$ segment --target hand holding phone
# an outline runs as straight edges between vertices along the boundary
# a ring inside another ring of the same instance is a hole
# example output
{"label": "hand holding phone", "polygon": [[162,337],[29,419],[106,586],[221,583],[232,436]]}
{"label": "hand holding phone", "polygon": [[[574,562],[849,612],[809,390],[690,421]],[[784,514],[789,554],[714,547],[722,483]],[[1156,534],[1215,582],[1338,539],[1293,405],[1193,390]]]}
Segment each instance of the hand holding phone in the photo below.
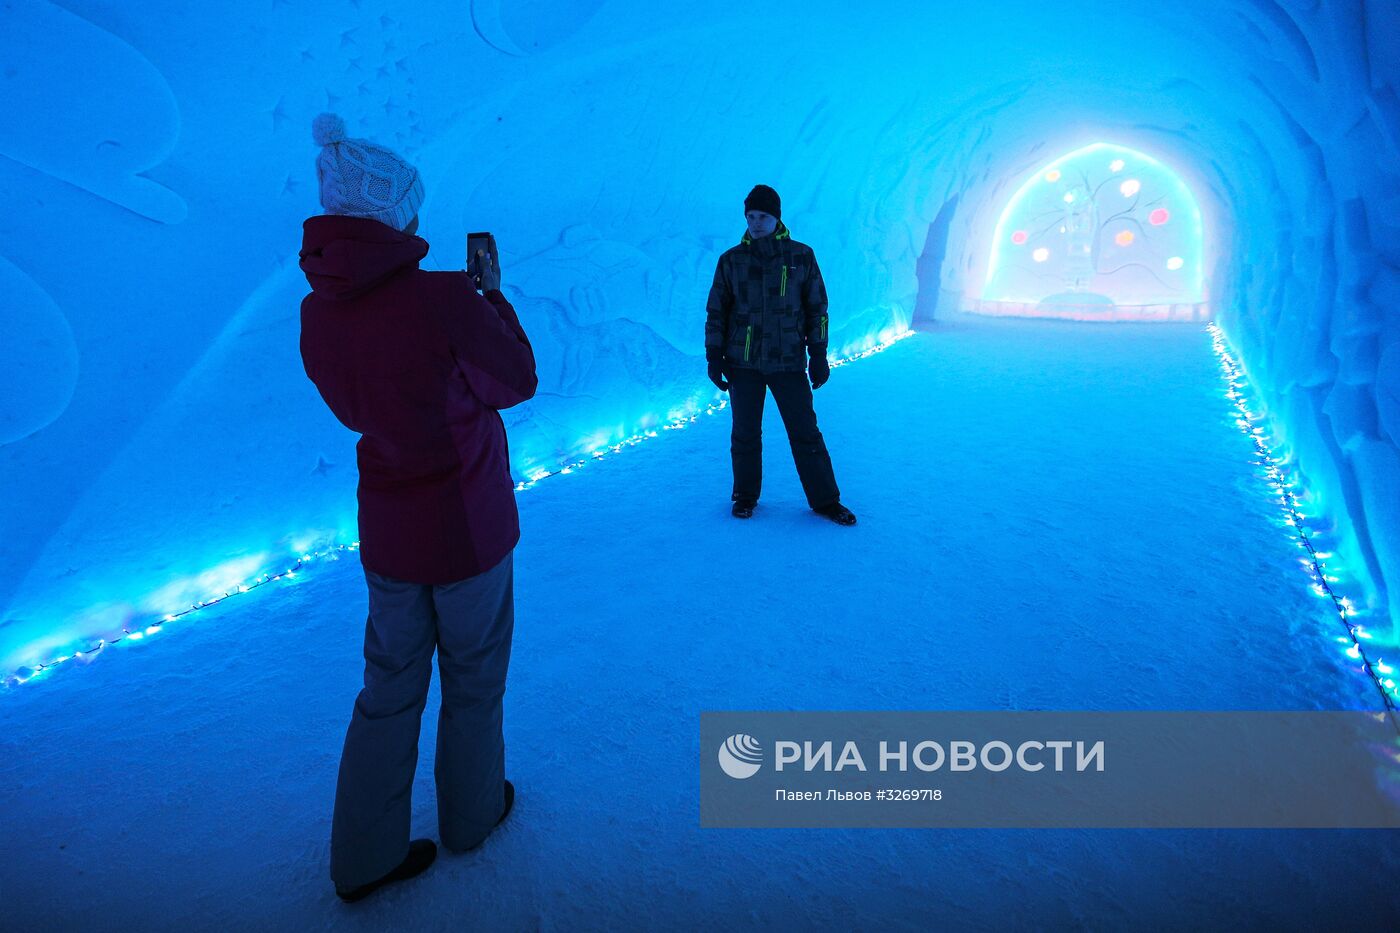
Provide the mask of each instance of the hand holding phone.
{"label": "hand holding phone", "polygon": [[468,233],[467,240],[467,270],[480,291],[499,290],[501,281],[497,250],[494,237],[490,232]]}

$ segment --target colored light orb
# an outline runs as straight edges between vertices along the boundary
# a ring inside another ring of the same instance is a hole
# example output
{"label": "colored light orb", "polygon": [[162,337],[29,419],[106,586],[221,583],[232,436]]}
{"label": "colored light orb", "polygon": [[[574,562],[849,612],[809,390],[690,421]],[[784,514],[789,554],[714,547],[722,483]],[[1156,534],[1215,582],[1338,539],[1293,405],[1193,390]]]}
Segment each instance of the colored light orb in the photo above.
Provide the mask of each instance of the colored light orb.
{"label": "colored light orb", "polygon": [[1149,217],[1149,222],[1153,225],[1159,226],[1166,223],[1170,215],[1167,209],[1163,208],[1157,208],[1150,212]]}
{"label": "colored light orb", "polygon": [[1127,179],[1120,186],[1120,191],[1124,197],[1131,197],[1138,193],[1140,189],[1140,182],[1136,179]]}
{"label": "colored light orb", "polygon": [[1184,264],[1182,257],[1174,256],[1168,259],[1166,264],[1168,269],[1173,271],[1181,269]]}
{"label": "colored light orb", "polygon": [[1061,177],[1061,172],[1057,169],[1053,169],[1045,173],[1045,180],[1052,183],[1059,180]]}
{"label": "colored light orb", "polygon": [[1011,237],[1011,241],[1015,244],[1020,245],[1025,243],[1029,237],[1025,230],[1016,230]]}
{"label": "colored light orb", "polygon": [[1110,170],[1115,173],[1120,171],[1124,168],[1125,164],[1124,160],[1120,159],[1115,159],[1110,164]]}
{"label": "colored light orb", "polygon": [[1037,262],[1045,262],[1049,257],[1049,249],[1042,247],[1033,251],[1033,259]]}
{"label": "colored light orb", "polygon": [[1128,246],[1132,244],[1134,240],[1134,235],[1131,231],[1123,230],[1116,234],[1115,241],[1119,246]]}

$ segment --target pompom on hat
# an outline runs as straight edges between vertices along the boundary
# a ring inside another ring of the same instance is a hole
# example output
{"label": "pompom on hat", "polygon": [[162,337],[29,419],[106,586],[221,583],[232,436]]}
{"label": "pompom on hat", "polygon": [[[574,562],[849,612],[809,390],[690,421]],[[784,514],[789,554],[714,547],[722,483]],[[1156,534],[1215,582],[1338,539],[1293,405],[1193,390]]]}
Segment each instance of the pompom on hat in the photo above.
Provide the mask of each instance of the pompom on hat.
{"label": "pompom on hat", "polygon": [[379,221],[401,231],[417,216],[424,196],[421,178],[417,170],[391,150],[363,139],[347,138],[344,120],[334,113],[323,113],[314,118],[312,125],[313,141],[322,148],[316,162],[321,204],[326,213],[367,218]]}

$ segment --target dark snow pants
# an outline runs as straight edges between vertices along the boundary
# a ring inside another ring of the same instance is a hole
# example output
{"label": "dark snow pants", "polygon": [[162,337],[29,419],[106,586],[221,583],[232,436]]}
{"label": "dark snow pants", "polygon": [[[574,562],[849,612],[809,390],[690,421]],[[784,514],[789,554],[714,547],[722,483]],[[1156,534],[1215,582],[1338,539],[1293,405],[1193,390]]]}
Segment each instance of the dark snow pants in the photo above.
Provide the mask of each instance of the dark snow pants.
{"label": "dark snow pants", "polygon": [[809,506],[816,509],[838,501],[839,495],[829,454],[818,426],[813,406],[813,395],[805,371],[766,373],[753,369],[730,367],[727,374],[732,415],[731,451],[734,479],[732,500],[758,501],[762,476],[761,436],[762,414],[767,391],[771,391],[786,429],[794,460]]}
{"label": "dark snow pants", "polygon": [[503,697],[513,634],[513,552],[489,571],[450,584],[424,585],[391,579],[365,570],[370,602],[364,644],[364,686],[357,696],[342,753],[333,815],[330,872],[336,885],[359,886],[394,870],[407,854],[410,840],[411,795],[418,756],[421,716],[426,704],[436,647],[441,695],[434,771],[439,835],[445,848],[461,850],[479,843],[492,831],[504,808]]}

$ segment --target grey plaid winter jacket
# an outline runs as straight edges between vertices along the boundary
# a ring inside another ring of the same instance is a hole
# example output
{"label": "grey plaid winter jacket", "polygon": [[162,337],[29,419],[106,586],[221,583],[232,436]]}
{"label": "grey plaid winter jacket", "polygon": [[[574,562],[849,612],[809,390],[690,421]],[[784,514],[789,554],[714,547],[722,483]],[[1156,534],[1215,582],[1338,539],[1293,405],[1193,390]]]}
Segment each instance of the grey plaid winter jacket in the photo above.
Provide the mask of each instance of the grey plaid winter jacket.
{"label": "grey plaid winter jacket", "polygon": [[806,371],[808,354],[825,356],[828,339],[827,295],[813,249],[793,239],[781,222],[773,234],[754,241],[746,234],[740,244],[721,254],[708,300],[705,336],[707,359],[722,355],[730,367],[755,368],[763,372]]}

